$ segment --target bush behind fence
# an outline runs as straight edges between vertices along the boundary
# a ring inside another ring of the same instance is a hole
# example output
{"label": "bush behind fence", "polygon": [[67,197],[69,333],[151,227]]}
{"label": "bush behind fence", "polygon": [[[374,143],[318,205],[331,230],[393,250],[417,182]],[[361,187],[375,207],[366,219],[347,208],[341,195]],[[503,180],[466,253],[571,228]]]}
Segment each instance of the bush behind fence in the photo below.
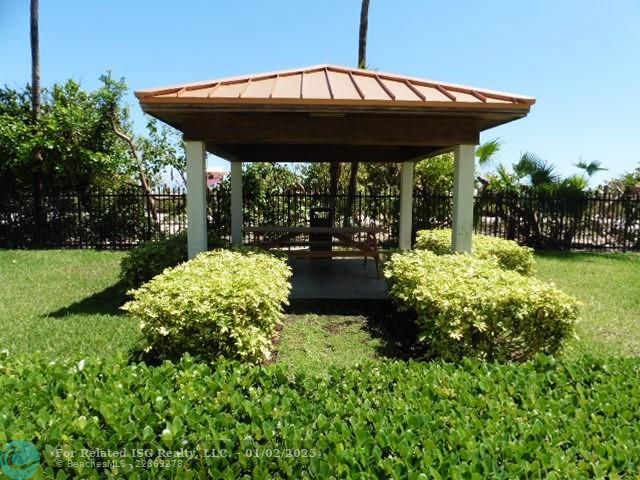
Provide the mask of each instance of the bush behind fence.
{"label": "bush behind fence", "polygon": [[[186,194],[179,190],[158,192],[153,195],[155,219],[144,192],[136,188],[114,191],[66,191],[48,192],[36,201],[32,192],[0,192],[0,248],[52,248],[56,247],[126,249],[147,240],[177,233],[186,229]],[[518,195],[484,194],[475,197],[475,232],[514,240],[539,249],[640,250],[640,195],[619,195],[591,192],[566,195]],[[345,222],[346,194],[331,195],[319,192],[284,192],[244,198],[244,226],[274,225],[307,226],[312,207],[332,207],[336,213],[334,223],[342,226]],[[350,224],[364,226],[375,225],[383,228],[378,241],[386,247],[396,247],[398,239],[399,192],[395,191],[356,194]],[[451,227],[451,197],[447,195],[434,195],[417,190],[414,194],[414,232],[421,229]],[[230,199],[228,191],[216,189],[208,193],[208,227],[226,239],[230,238]]]}

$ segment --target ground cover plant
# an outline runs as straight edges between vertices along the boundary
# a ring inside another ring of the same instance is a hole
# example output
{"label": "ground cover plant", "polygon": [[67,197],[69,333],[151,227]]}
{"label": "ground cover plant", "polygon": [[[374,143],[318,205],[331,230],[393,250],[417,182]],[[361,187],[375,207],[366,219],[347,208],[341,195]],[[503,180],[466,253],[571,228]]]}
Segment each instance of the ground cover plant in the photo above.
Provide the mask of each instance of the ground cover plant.
{"label": "ground cover plant", "polygon": [[510,270],[504,270],[493,258],[483,259],[468,255],[436,255],[426,249],[393,254],[385,264],[385,275],[389,283],[389,295],[401,311],[414,312],[420,330],[417,341],[425,345],[427,357],[459,361],[468,356],[494,361],[526,360],[538,353],[555,354],[560,350],[566,338],[572,334],[578,311],[578,301],[553,286]]}
{"label": "ground cover plant", "polygon": [[[514,241],[499,238],[485,235],[474,234],[472,238],[472,254],[479,258],[495,258],[502,267],[509,270],[513,270],[524,275],[533,275],[535,265],[533,249],[519,245]],[[421,250],[428,250],[438,255],[447,255],[451,253],[452,229],[435,229],[433,230],[422,230],[417,232],[415,248]]]}
{"label": "ground cover plant", "polygon": [[[0,389],[12,393],[0,397],[0,420],[0,444],[10,439],[31,441],[42,455],[43,478],[330,478],[561,478],[634,478],[640,469],[640,363],[639,359],[581,360],[564,364],[545,356],[523,364],[496,364],[468,360],[462,368],[451,364],[414,362],[368,362],[356,367],[330,370],[326,376],[295,374],[281,366],[259,367],[223,362],[210,366],[185,358],[178,364],[167,363],[156,367],[111,360],[64,364],[42,359],[9,358],[0,359]],[[82,450],[125,452],[117,466],[74,466],[64,462]],[[168,458],[164,452],[181,452],[182,458]],[[132,458],[131,450],[149,452]],[[146,461],[144,468],[135,462]]]}
{"label": "ground cover plant", "polygon": [[193,259],[165,271],[140,287],[129,292],[134,298],[122,307],[139,321],[145,344],[142,349],[158,358],[177,358],[186,353],[214,358],[218,355],[253,362],[266,360],[270,357],[271,341],[277,327],[281,320],[283,307],[288,301],[291,271],[284,260],[270,254],[253,251],[233,251],[220,249],[200,254]]}
{"label": "ground cover plant", "polygon": [[[397,355],[389,332],[397,330],[397,323],[383,315],[381,305],[366,311],[341,307],[313,314],[307,309],[292,309],[284,319],[276,364],[265,368],[220,361],[210,367],[185,357],[180,363],[151,367],[126,358],[138,336],[137,322],[117,309],[127,299],[117,274],[121,253],[89,251],[0,251],[0,350],[9,349],[11,355],[0,354],[0,391],[12,393],[0,397],[0,445],[16,439],[32,441],[42,456],[41,478],[292,478],[345,477],[382,478],[632,478],[639,472],[639,359],[602,357],[640,354],[640,256],[632,254],[545,253],[537,256],[537,277],[554,281],[583,302],[577,336],[560,360],[542,357],[520,364],[497,364],[466,360],[462,365],[390,361],[383,358]],[[57,465],[56,461],[81,448],[96,450],[148,449],[150,457],[125,458],[120,467]],[[192,458],[169,461],[162,451],[194,451]],[[583,357],[584,352],[594,352],[600,357]],[[381,323],[393,326],[387,331],[380,330]]]}

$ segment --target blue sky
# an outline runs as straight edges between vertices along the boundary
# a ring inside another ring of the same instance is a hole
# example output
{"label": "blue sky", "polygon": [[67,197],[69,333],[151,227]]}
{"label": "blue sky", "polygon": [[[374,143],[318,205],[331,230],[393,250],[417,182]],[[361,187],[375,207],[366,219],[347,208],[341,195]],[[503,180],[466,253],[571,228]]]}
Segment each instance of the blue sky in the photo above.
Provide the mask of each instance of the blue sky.
{"label": "blue sky", "polygon": [[[506,143],[498,159],[506,163],[515,163],[521,152],[532,151],[557,165],[563,174],[575,172],[572,164],[580,159],[602,161],[610,170],[595,178],[596,182],[632,169],[639,164],[640,110],[640,2],[636,0],[539,0],[533,1],[479,0],[371,0],[368,51],[368,65],[379,70],[530,95],[538,98],[528,118],[485,132],[483,140],[499,137]],[[115,76],[124,76],[132,89],[324,63],[355,65],[357,60],[357,40],[360,0],[176,1],[148,0],[40,0],[42,79],[44,86],[74,78],[88,88],[97,87],[99,75],[110,68]],[[30,80],[28,0],[0,0],[0,83],[17,88]],[[140,127],[144,124],[140,110],[131,95],[132,112]],[[224,160],[211,163],[227,166]]]}

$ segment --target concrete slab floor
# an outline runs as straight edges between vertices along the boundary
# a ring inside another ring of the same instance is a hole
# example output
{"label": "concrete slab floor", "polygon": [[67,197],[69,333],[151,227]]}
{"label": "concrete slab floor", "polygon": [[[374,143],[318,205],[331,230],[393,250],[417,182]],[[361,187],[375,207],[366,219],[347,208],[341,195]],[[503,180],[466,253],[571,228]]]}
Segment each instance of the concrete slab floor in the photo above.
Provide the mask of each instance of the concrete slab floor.
{"label": "concrete slab floor", "polygon": [[388,298],[385,279],[378,279],[374,260],[370,259],[366,263],[361,259],[342,258],[324,259],[295,258],[289,259],[289,263],[293,270],[291,299],[374,299],[379,300]]}

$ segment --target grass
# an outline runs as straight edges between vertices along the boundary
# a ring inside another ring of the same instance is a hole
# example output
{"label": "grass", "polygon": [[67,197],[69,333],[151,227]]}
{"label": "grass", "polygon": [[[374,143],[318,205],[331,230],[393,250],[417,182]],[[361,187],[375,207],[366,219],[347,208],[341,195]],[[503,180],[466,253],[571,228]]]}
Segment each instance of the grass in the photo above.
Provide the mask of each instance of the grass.
{"label": "grass", "polygon": [[137,326],[134,321],[118,310],[124,299],[124,289],[117,283],[121,253],[89,250],[57,250],[35,251],[5,250],[0,252],[0,350],[6,349],[15,354],[39,351],[49,359],[76,359],[90,356],[107,357],[132,348],[138,337]]}
{"label": "grass", "polygon": [[568,345],[567,355],[576,355],[587,353],[603,356],[613,355],[632,356],[640,356],[640,254],[599,254],[576,252],[549,252],[537,254],[537,276],[542,279],[553,282],[564,291],[573,295],[582,302],[580,320],[576,328],[577,339]]}
{"label": "grass", "polygon": [[410,323],[398,318],[389,302],[383,301],[360,302],[330,301],[299,302],[293,303],[286,316],[277,347],[278,352],[277,361],[286,365],[309,372],[322,372],[333,366],[339,367],[352,365],[366,361],[385,357],[400,358],[411,356],[410,342],[416,333]]}
{"label": "grass", "polygon": [[[118,283],[119,262],[123,254],[118,252],[82,250],[13,251],[0,251],[0,350],[7,349],[13,353],[32,353],[38,351],[50,359],[94,357],[106,357],[133,350],[138,339],[137,325],[118,309],[125,299],[123,287]],[[554,252],[537,255],[537,276],[557,285],[583,302],[581,320],[577,328],[578,339],[571,342],[566,355],[576,356],[582,354],[636,356],[640,353],[640,254],[626,254],[558,253]],[[286,315],[278,346],[277,361],[310,372],[322,372],[332,365],[344,366],[382,357],[404,357],[412,354],[405,345],[412,333],[410,327],[395,315],[389,305],[384,303],[331,303],[294,304]]]}
{"label": "grass", "polygon": [[345,316],[341,315],[328,315],[304,314],[302,315],[289,315],[278,348],[278,362],[310,372],[326,370],[327,365],[346,366],[376,358],[378,349],[381,343],[379,339],[370,336],[366,329],[367,318],[362,315]]}
{"label": "grass", "polygon": [[[570,341],[564,353],[568,357],[576,357],[587,353],[597,356],[640,356],[640,254],[608,254],[565,252],[547,252],[536,255],[537,277],[554,283],[568,293],[572,294],[582,302],[580,320],[576,328],[576,339]],[[399,329],[406,331],[407,326],[399,327],[389,321],[399,321],[389,316],[381,319],[377,309],[373,308],[368,312],[346,312],[327,315],[289,315],[285,320],[279,349],[281,353],[278,360],[307,371],[325,371],[329,365],[348,365],[367,359],[373,359],[385,356],[396,357],[400,351],[407,353],[402,340],[395,342],[397,348],[383,349],[380,338],[387,338]],[[388,331],[377,337],[371,333],[385,325]]]}

